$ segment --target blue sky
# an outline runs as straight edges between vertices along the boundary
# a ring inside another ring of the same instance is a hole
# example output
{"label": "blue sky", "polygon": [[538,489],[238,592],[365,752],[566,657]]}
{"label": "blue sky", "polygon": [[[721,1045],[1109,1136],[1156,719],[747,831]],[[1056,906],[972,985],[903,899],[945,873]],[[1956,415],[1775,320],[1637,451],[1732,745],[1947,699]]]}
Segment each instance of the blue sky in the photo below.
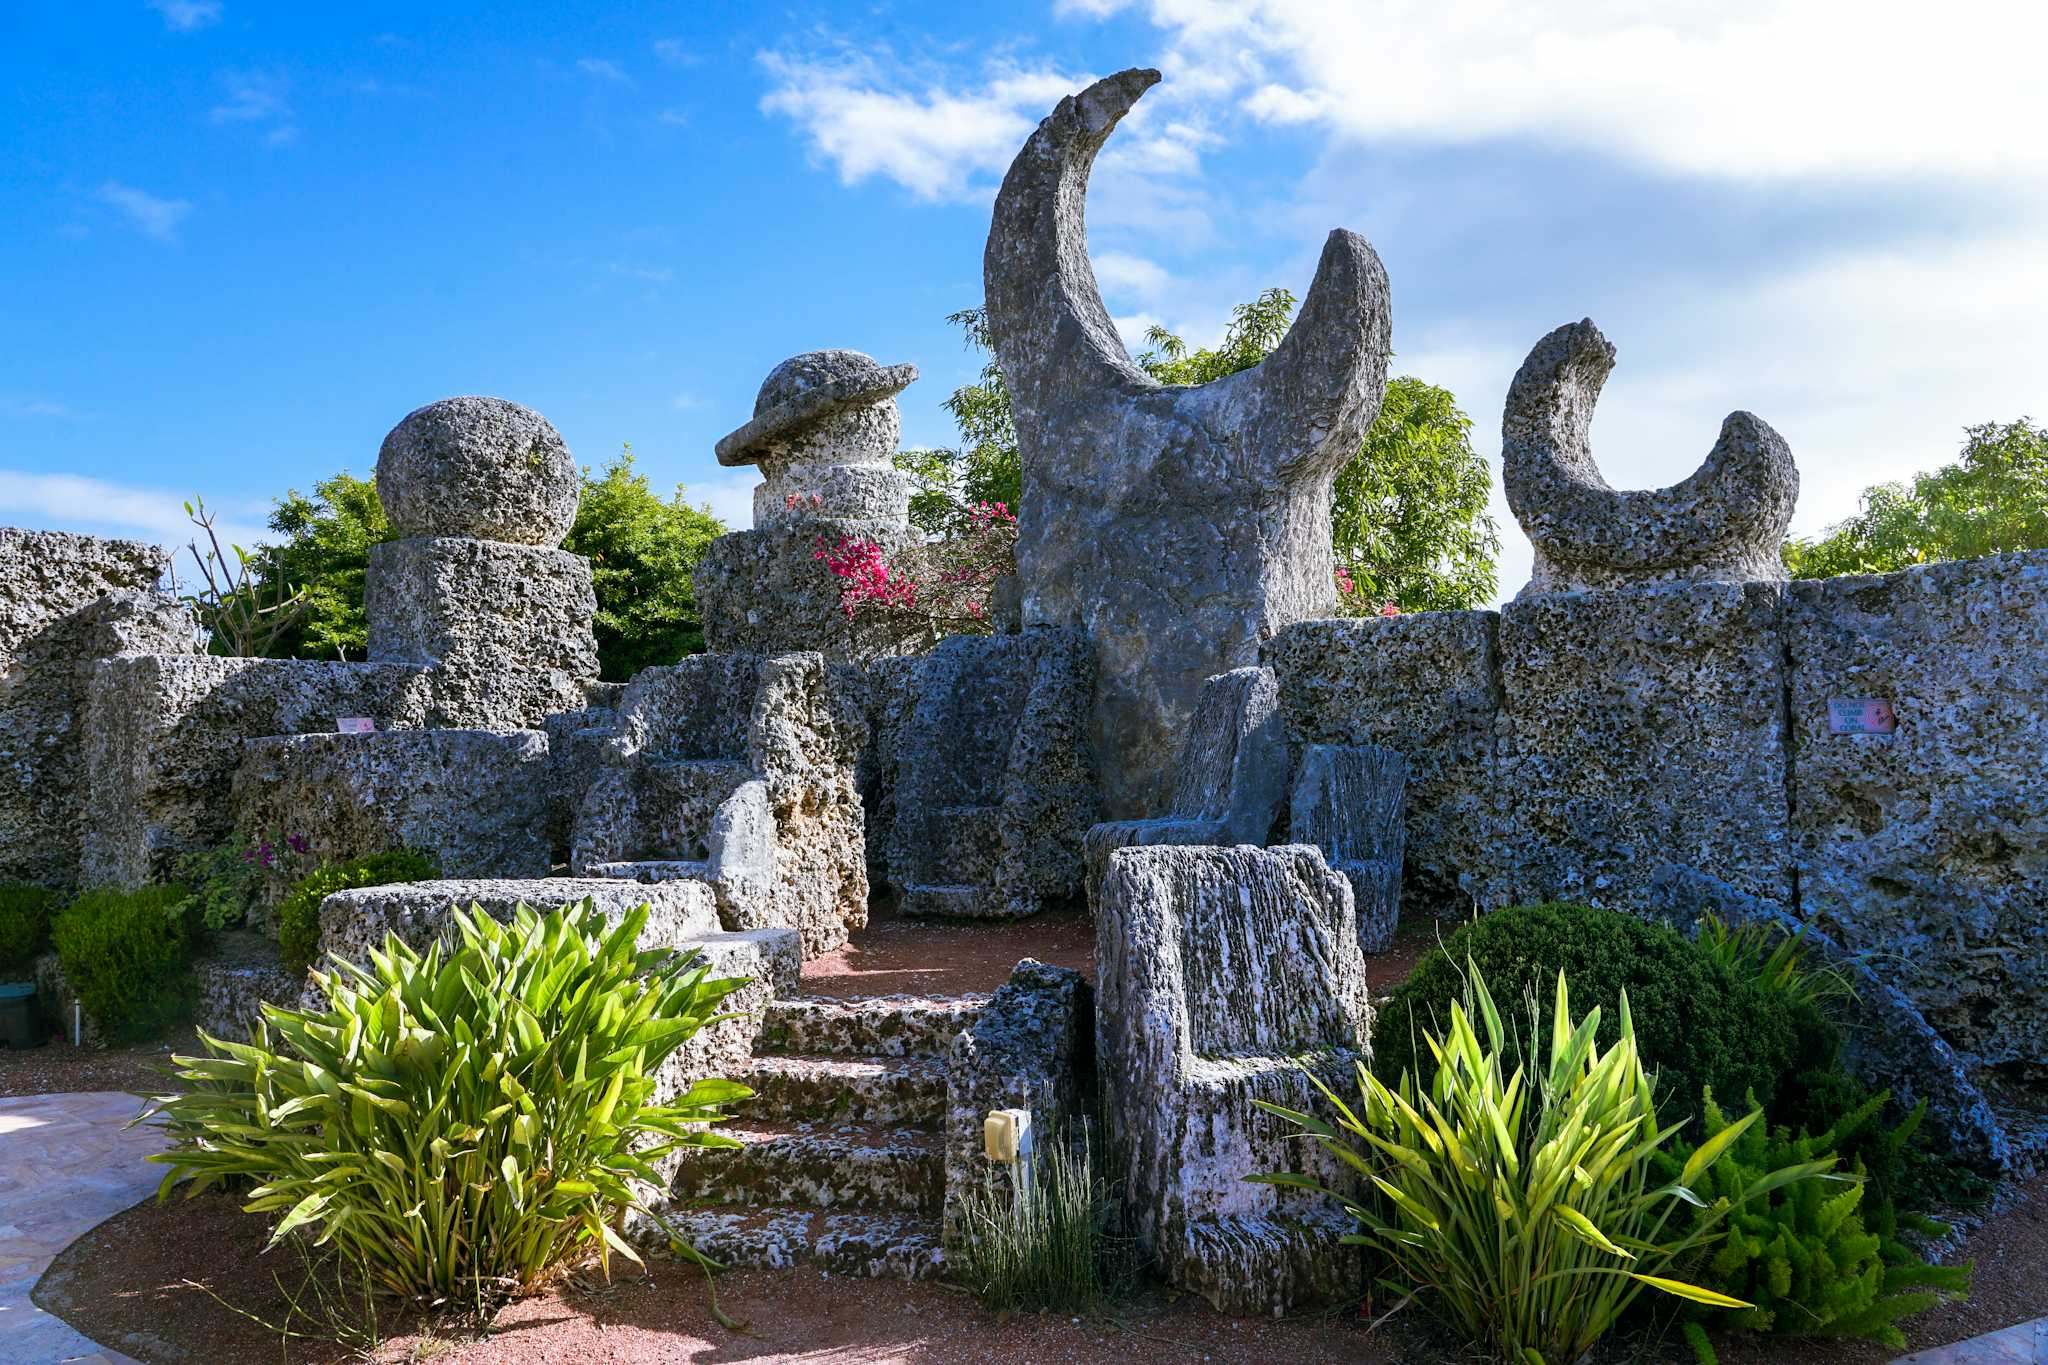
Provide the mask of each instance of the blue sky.
{"label": "blue sky", "polygon": [[[1694,469],[1730,408],[1753,409],[1788,436],[1805,478],[1796,528],[1814,529],[1853,511],[1860,487],[1951,459],[1964,424],[2048,412],[2048,25],[2040,6],[1672,0],[1652,6],[1348,0],[1025,0],[1012,4],[259,4],[252,0],[12,0],[0,21],[0,522],[179,540],[180,500],[198,492],[251,535],[272,497],[343,467],[367,475],[384,432],[414,406],[451,393],[498,393],[546,413],[586,464],[632,442],[645,472],[745,523],[748,478],[717,467],[710,445],[749,415],[758,381],[787,354],[847,345],[924,371],[903,399],[907,445],[949,440],[941,400],[977,366],[943,317],[976,301],[992,187],[1036,119],[1089,78],[1134,64],[1168,73],[1105,151],[1090,204],[1092,252],[1111,311],[1133,338],[1152,320],[1213,341],[1233,304],[1274,283],[1302,291],[1328,228],[1350,226],[1375,242],[1393,276],[1397,368],[1453,388],[1491,456],[1506,384],[1529,345],[1554,325],[1590,314],[1621,350],[1595,429],[1595,452],[1618,487],[1670,483]],[[1526,578],[1527,552],[1502,504],[1504,596]]]}

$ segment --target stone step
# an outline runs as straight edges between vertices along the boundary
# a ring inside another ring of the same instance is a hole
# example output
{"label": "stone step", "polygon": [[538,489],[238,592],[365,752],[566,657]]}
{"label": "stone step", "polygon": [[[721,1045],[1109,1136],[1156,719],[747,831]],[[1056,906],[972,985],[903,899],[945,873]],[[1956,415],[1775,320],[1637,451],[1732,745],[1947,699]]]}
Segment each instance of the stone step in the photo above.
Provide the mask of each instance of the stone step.
{"label": "stone step", "polygon": [[775,1000],[766,1007],[757,1040],[757,1051],[840,1056],[945,1056],[954,1036],[972,1023],[989,997],[983,993],[940,997],[893,995],[850,998],[799,997]]}
{"label": "stone step", "polygon": [[970,806],[943,806],[934,811],[927,827],[933,844],[920,859],[920,863],[955,883],[983,885],[994,883],[1001,854],[1001,807],[996,805]]}
{"label": "stone step", "polygon": [[755,1091],[754,1097],[737,1105],[734,1119],[744,1123],[784,1120],[832,1120],[844,1123],[900,1123],[940,1119],[945,1111],[946,1073],[943,1062],[929,1057],[855,1057],[799,1055],[757,1055],[737,1079]]}
{"label": "stone step", "polygon": [[678,1201],[715,1200],[759,1206],[789,1206],[937,1217],[944,1201],[944,1170],[941,1137],[934,1128],[902,1125],[872,1125],[816,1121],[782,1124],[743,1123],[720,1125],[715,1131],[744,1143],[739,1149],[684,1149],[671,1189]]}
{"label": "stone step", "polygon": [[851,1277],[920,1280],[940,1277],[946,1265],[938,1219],[869,1213],[830,1213],[814,1209],[720,1205],[686,1207],[677,1202],[662,1212],[667,1222],[702,1253],[727,1268],[775,1269],[808,1266]]}
{"label": "stone step", "polygon": [[587,866],[584,875],[593,878],[636,881],[646,883],[655,883],[674,880],[710,881],[710,865],[702,861],[671,859],[649,859],[643,860],[594,863]]}

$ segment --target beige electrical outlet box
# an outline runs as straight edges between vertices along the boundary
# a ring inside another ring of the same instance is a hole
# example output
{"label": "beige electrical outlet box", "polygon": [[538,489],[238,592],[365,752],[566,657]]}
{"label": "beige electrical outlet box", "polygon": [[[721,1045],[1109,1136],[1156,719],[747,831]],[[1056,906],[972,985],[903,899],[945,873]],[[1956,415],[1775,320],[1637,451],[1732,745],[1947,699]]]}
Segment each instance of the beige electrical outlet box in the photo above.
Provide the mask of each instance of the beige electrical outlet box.
{"label": "beige electrical outlet box", "polygon": [[984,1120],[984,1145],[986,1154],[989,1159],[1000,1164],[1014,1164],[1029,1150],[1031,1120],[1029,1111],[1017,1109],[991,1111]]}

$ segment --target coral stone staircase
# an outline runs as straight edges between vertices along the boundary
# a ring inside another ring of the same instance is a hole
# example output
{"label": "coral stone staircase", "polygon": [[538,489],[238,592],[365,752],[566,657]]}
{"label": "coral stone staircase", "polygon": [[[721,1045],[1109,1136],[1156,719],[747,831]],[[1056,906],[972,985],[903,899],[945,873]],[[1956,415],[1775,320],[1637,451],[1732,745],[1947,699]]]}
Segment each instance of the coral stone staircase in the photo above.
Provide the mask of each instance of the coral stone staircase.
{"label": "coral stone staircase", "polygon": [[852,1276],[922,1279],[943,1271],[940,1222],[944,1193],[945,1052],[955,1034],[972,1022],[987,996],[848,998],[799,997],[774,1001],[766,1009],[754,1059],[739,1079],[756,1091],[719,1130],[745,1144],[739,1149],[687,1150],[673,1182],[669,1220],[705,1254],[728,1266],[764,1268],[805,1265]]}

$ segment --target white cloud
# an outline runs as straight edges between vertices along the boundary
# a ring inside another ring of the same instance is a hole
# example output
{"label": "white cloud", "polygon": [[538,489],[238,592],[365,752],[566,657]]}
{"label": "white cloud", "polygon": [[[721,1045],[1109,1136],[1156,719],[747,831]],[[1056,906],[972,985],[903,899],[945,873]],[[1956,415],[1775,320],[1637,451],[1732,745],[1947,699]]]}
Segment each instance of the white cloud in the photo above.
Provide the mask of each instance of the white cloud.
{"label": "white cloud", "polygon": [[[145,539],[165,546],[181,554],[186,543],[200,535],[182,509],[187,496],[160,489],[123,485],[92,478],[0,468],[0,524]],[[261,503],[238,501],[208,508],[216,517],[216,531],[224,547],[235,543],[247,549],[275,538],[265,524],[266,507]],[[179,569],[182,577],[190,567],[189,563]]]}
{"label": "white cloud", "polygon": [[675,395],[671,401],[671,407],[677,411],[691,411],[703,409],[709,405],[708,400],[697,394],[690,392],[683,392]]}
{"label": "white cloud", "polygon": [[579,71],[596,79],[610,83],[631,85],[632,81],[622,68],[612,61],[584,56],[575,63]]}
{"label": "white cloud", "polygon": [[979,78],[952,85],[943,81],[917,80],[866,55],[845,51],[822,57],[804,57],[767,51],[758,56],[774,85],[761,102],[762,112],[787,117],[806,135],[814,158],[835,168],[844,184],[856,184],[876,176],[891,180],[925,200],[984,200],[1032,128],[1059,99],[1086,86],[1092,77],[992,62]]}
{"label": "white cloud", "polygon": [[679,68],[701,65],[703,58],[677,39],[661,39],[652,43],[652,50],[657,59],[666,65]]}
{"label": "white cloud", "polygon": [[682,495],[691,505],[708,505],[714,514],[731,530],[744,530],[753,526],[753,489],[763,481],[750,469],[723,475],[706,482],[685,484]]}
{"label": "white cloud", "polygon": [[159,197],[141,189],[108,180],[95,193],[95,199],[120,210],[139,231],[168,243],[175,243],[180,225],[192,211],[193,206],[189,201]]}
{"label": "white cloud", "polygon": [[1151,19],[1168,33],[1169,50],[1160,64],[1179,84],[1237,98],[1253,116],[1275,122],[1322,121],[1347,136],[1437,144],[1511,137],[1595,150],[1662,171],[1764,182],[1905,175],[1997,181],[2048,178],[2048,85],[2040,78],[2038,54],[2048,42],[2048,7],[1997,0],[1958,0],[1935,15],[1907,0],[1680,0],[1648,7],[1595,0],[1540,6],[1505,0],[1241,0],[1151,0]]}
{"label": "white cloud", "polygon": [[0,415],[17,418],[75,419],[81,414],[67,404],[53,400],[31,396],[12,396],[0,395]]}
{"label": "white cloud", "polygon": [[225,99],[210,111],[209,119],[217,125],[246,124],[264,127],[264,140],[268,145],[279,146],[295,141],[297,134],[288,97],[289,83],[281,74],[230,70],[220,77],[225,93]]}
{"label": "white cloud", "polygon": [[149,7],[159,13],[167,29],[176,32],[191,32],[210,26],[221,18],[223,10],[222,0],[149,0]]}
{"label": "white cloud", "polygon": [[1146,300],[1157,298],[1172,286],[1173,280],[1169,272],[1155,262],[1126,252],[1104,251],[1092,254],[1092,263],[1098,284],[1107,295]]}

